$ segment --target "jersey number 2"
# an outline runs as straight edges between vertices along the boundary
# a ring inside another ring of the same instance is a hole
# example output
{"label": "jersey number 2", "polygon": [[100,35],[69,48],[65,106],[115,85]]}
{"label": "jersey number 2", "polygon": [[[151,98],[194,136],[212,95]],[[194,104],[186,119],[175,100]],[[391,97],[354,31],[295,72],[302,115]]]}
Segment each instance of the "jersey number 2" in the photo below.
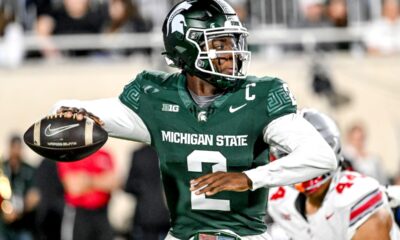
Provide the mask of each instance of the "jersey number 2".
{"label": "jersey number 2", "polygon": [[[212,172],[222,171],[227,173],[227,160],[221,153],[217,151],[212,151],[196,150],[187,156],[188,171],[193,172],[202,172],[202,163],[216,163],[212,167]],[[206,198],[205,194],[195,195],[194,192],[191,192],[191,201],[192,209],[197,210],[211,210],[230,211],[230,201],[228,200],[216,199]]]}

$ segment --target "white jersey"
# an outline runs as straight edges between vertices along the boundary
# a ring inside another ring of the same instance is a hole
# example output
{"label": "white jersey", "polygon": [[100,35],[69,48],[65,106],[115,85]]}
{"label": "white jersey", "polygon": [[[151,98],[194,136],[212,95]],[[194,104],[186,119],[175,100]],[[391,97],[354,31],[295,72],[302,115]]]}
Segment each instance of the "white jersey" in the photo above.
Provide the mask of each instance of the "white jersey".
{"label": "white jersey", "polygon": [[[386,195],[381,189],[379,183],[373,178],[367,177],[355,172],[343,171],[345,172],[337,172],[333,177],[332,182],[322,204],[321,208],[313,214],[305,216],[304,210],[300,210],[305,208],[305,196],[291,187],[278,187],[270,189],[268,212],[273,219],[286,233],[290,239],[297,240],[351,240],[359,227],[373,214],[380,208],[387,208],[391,213]],[[400,240],[398,228],[394,222],[391,232],[392,240]]]}

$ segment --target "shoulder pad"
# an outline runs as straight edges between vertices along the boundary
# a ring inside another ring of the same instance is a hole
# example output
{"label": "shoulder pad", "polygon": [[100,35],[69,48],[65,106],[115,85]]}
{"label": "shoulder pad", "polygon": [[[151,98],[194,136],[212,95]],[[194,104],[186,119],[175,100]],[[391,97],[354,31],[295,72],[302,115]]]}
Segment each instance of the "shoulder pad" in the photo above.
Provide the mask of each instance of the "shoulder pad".
{"label": "shoulder pad", "polygon": [[144,71],[137,75],[136,80],[141,79],[145,81],[151,81],[155,83],[161,83],[167,80],[172,74],[166,73],[167,72],[155,71]]}
{"label": "shoulder pad", "polygon": [[267,101],[267,111],[268,117],[272,118],[276,118],[289,113],[295,113],[297,110],[297,104],[295,98],[289,89],[288,85],[283,81],[276,78],[270,81],[270,85],[268,90]]}
{"label": "shoulder pad", "polygon": [[264,82],[271,82],[275,80],[279,80],[278,78],[266,76],[260,77],[252,76],[248,76],[246,79],[247,82],[257,82],[255,83]]}
{"label": "shoulder pad", "polygon": [[254,92],[258,99],[265,102],[265,106],[264,111],[266,111],[267,116],[270,121],[284,115],[291,113],[295,113],[297,110],[297,106],[296,101],[294,97],[290,91],[288,86],[285,82],[278,78],[264,77],[259,78],[251,76],[246,79],[246,86],[252,86],[250,91]]}
{"label": "shoulder pad", "polygon": [[341,173],[340,172],[340,176],[335,184],[333,191],[334,191],[334,195],[335,201],[334,200],[335,207],[340,208],[347,207],[351,207],[366,198],[371,194],[379,189],[380,186],[377,180],[373,179],[373,178],[362,175],[356,172],[345,171]]}
{"label": "shoulder pad", "polygon": [[126,105],[134,111],[138,111],[140,107],[140,99],[143,94],[153,94],[161,91],[162,85],[172,74],[162,72],[150,71],[143,71],[137,75],[135,79],[132,80],[129,84],[125,86],[123,91],[119,97],[122,103]]}

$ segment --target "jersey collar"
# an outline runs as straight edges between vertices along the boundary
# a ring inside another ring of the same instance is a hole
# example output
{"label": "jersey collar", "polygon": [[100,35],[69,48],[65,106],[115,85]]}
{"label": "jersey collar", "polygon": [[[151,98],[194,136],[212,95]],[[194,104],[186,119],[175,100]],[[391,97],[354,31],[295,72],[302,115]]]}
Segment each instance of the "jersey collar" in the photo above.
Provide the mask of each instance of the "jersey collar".
{"label": "jersey collar", "polygon": [[[185,75],[184,74],[180,74],[178,80],[177,89],[178,87],[178,93],[182,101],[186,108],[188,108],[193,105],[197,105],[191,97],[189,92],[186,86],[186,82],[187,80]],[[210,106],[214,106],[214,107],[218,108],[225,102],[227,98],[229,98],[232,94],[231,92],[227,92],[216,99],[213,102]]]}

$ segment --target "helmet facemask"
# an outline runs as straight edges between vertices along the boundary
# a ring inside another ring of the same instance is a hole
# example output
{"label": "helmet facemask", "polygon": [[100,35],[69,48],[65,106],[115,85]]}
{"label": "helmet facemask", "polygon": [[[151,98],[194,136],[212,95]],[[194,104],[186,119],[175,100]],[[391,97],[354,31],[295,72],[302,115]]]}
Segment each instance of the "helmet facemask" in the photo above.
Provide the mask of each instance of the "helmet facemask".
{"label": "helmet facemask", "polygon": [[251,54],[247,49],[247,42],[246,40],[248,33],[246,29],[241,27],[219,27],[221,28],[201,29],[191,28],[187,31],[186,38],[187,40],[195,45],[198,50],[198,53],[195,62],[195,70],[194,75],[198,75],[214,85],[224,88],[223,84],[227,87],[235,85],[238,80],[246,78],[250,62]]}

